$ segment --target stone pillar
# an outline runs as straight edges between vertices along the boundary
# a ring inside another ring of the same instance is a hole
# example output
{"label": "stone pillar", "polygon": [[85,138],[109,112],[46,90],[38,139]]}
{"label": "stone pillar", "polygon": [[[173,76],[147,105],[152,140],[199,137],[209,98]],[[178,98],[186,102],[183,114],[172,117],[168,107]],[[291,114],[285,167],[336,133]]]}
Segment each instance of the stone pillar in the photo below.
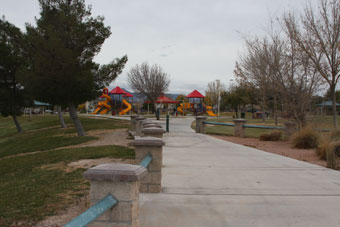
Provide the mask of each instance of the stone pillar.
{"label": "stone pillar", "polygon": [[144,120],[145,122],[146,118],[142,117],[136,117],[136,134],[137,136],[141,136],[142,124]]}
{"label": "stone pillar", "polygon": [[196,119],[196,133],[200,133],[205,134],[205,131],[206,127],[204,123],[203,122],[208,118],[204,116],[197,116]]}
{"label": "stone pillar", "polygon": [[287,137],[289,137],[297,131],[297,126],[295,122],[286,122],[284,123],[285,127],[285,133]]}
{"label": "stone pillar", "polygon": [[137,115],[131,115],[130,117],[131,119],[130,124],[131,122],[130,131],[134,131],[135,133],[136,129],[136,118],[140,116]]}
{"label": "stone pillar", "polygon": [[163,138],[163,134],[165,133],[165,130],[161,128],[157,127],[147,127],[142,130],[142,133],[145,138],[146,137],[150,137]]}
{"label": "stone pillar", "polygon": [[162,148],[164,144],[163,140],[159,138],[151,137],[141,137],[136,139],[131,143],[135,148],[136,159],[136,164],[140,163],[144,159],[147,154],[151,154],[152,160],[147,168],[148,172],[147,176],[141,179],[140,192],[147,193],[157,193],[161,192],[162,166]]}
{"label": "stone pillar", "polygon": [[115,206],[107,211],[95,221],[88,225],[92,227],[102,227],[106,226],[119,227],[123,226],[130,227],[138,227],[139,225],[138,221],[139,199],[139,191],[140,179],[146,175],[147,173],[146,169],[142,166],[116,163],[111,163],[109,164],[102,164],[87,170],[84,174],[84,177],[89,180],[91,184],[90,193],[90,200],[91,206],[95,204],[109,194],[111,194],[118,202]]}
{"label": "stone pillar", "polygon": [[243,128],[243,124],[247,123],[245,119],[234,119],[233,121],[235,126],[234,127],[234,135],[237,137],[245,137],[245,129]]}

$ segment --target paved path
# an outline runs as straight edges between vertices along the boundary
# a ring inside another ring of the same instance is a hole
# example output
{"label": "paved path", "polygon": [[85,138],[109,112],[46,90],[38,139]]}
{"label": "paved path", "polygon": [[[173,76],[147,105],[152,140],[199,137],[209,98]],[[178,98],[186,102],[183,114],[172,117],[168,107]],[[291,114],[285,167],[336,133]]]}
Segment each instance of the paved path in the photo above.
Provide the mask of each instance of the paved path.
{"label": "paved path", "polygon": [[162,181],[163,193],[157,194],[140,194],[140,219],[141,227],[194,227],[257,226],[261,227],[314,226],[340,226],[340,172],[335,171],[307,163],[224,141],[208,136],[194,133],[190,126],[193,119],[171,119],[170,128],[171,132],[165,136],[166,145],[163,152],[163,177]]}

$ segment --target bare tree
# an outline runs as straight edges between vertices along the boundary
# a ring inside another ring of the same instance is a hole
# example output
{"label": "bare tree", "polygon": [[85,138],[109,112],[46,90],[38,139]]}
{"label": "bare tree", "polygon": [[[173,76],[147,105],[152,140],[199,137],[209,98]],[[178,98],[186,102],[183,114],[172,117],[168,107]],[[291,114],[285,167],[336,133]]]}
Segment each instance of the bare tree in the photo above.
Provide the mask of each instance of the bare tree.
{"label": "bare tree", "polygon": [[[262,40],[256,37],[253,39],[246,39],[246,54],[240,57],[239,61],[236,62],[234,73],[238,82],[244,87],[252,87],[256,88],[259,92],[259,104],[263,112],[265,112],[269,109],[269,97],[273,97],[274,103],[272,112],[277,124],[277,105],[278,92],[275,78],[273,76],[272,68],[268,64],[268,57],[266,52],[263,47],[268,45],[269,40],[266,37]],[[265,114],[263,114],[263,120],[265,120]]]}
{"label": "bare tree", "polygon": [[[131,88],[135,91],[146,97],[150,102],[154,104],[160,95],[167,91],[170,83],[169,75],[162,70],[161,66],[157,65],[150,66],[145,62],[140,65],[136,65],[132,67],[128,74],[128,83]],[[154,105],[155,109],[156,111],[156,105]],[[157,113],[156,116],[158,118]]]}
{"label": "bare tree", "polygon": [[332,95],[332,102],[333,120],[334,128],[337,128],[336,105],[336,96],[335,91],[340,75],[340,49],[339,51],[340,43],[340,0],[319,0],[318,10],[314,10],[311,5],[306,7],[304,13],[297,18],[293,13],[288,13],[284,15],[281,21],[284,29],[288,36],[296,42],[299,49],[301,51],[306,55],[314,67],[326,82],[328,85]]}
{"label": "bare tree", "polygon": [[297,43],[288,37],[281,37],[277,34],[273,34],[268,37],[258,38],[247,41],[247,51],[246,61],[242,61],[242,63],[237,65],[237,75],[244,81],[251,84],[266,86],[260,88],[270,90],[275,89],[274,104],[275,114],[277,111],[277,100],[280,99],[283,103],[286,111],[290,116],[296,120],[300,128],[304,126],[306,122],[306,113],[310,105],[312,97],[320,84],[320,77],[318,72],[312,67],[309,59],[303,52],[299,51]]}
{"label": "bare tree", "polygon": [[220,81],[212,81],[214,82],[209,82],[208,85],[206,92],[206,96],[209,100],[211,105],[216,106],[218,105],[218,100],[222,93],[226,90],[224,85],[220,83],[218,82]]}

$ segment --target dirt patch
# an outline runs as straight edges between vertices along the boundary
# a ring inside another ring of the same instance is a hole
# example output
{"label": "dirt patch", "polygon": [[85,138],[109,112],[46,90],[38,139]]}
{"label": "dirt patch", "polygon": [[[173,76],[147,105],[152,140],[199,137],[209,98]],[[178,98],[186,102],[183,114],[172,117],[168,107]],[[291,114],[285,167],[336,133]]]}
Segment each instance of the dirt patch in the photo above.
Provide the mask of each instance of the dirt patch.
{"label": "dirt patch", "polygon": [[302,149],[292,148],[290,141],[261,141],[255,138],[243,138],[227,136],[220,136],[216,135],[215,137],[227,141],[234,143],[239,144],[272,153],[292,158],[302,161],[304,161],[321,166],[326,167],[326,161],[320,159],[316,154],[314,149]]}
{"label": "dirt patch", "polygon": [[69,163],[68,166],[72,168],[83,168],[87,169],[98,165],[100,164],[111,163],[118,163],[131,164],[135,164],[133,159],[123,159],[105,158],[101,158],[99,159],[87,159],[79,160],[75,162]]}
{"label": "dirt patch", "polygon": [[75,205],[66,209],[58,214],[59,215],[51,216],[49,217],[35,225],[37,227],[60,227],[64,225],[88,209],[90,205],[89,202],[89,195],[87,192],[86,196],[82,197],[75,201]]}
{"label": "dirt patch", "polygon": [[118,145],[123,146],[130,147],[130,145],[131,139],[128,139],[129,135],[128,134],[128,129],[124,128],[123,129],[105,130],[96,130],[88,132],[87,135],[90,136],[98,137],[99,139],[95,141],[90,141],[86,143],[70,147],[66,147],[69,148],[86,147],[91,146],[95,146],[114,145]]}

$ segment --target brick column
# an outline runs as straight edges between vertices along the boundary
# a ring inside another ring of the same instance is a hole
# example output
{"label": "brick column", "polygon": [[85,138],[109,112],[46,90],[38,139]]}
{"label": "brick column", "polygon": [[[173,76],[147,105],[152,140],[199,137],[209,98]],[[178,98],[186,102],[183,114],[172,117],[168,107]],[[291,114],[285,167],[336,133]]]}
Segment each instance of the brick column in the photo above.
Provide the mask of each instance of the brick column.
{"label": "brick column", "polygon": [[161,128],[157,127],[147,127],[142,130],[143,137],[150,137],[163,138],[163,134],[165,133],[165,130]]}
{"label": "brick column", "polygon": [[123,226],[130,227],[138,227],[139,225],[138,221],[139,199],[139,191],[140,179],[148,173],[144,167],[137,165],[122,164],[116,163],[111,163],[109,164],[103,164],[89,169],[84,173],[84,177],[89,180],[91,184],[90,195],[90,200],[91,206],[95,204],[109,194],[110,194],[119,202],[112,208],[107,211],[95,221],[88,225],[94,227],[107,227],[105,226],[119,227]]}
{"label": "brick column", "polygon": [[137,136],[141,136],[142,124],[142,122],[146,120],[146,118],[142,117],[136,117],[136,134]]}
{"label": "brick column", "polygon": [[157,193],[161,192],[162,166],[162,148],[164,144],[163,140],[159,138],[151,137],[141,137],[136,139],[131,143],[135,148],[136,159],[136,164],[140,163],[144,159],[147,154],[151,154],[152,160],[147,168],[148,172],[147,176],[141,179],[140,192],[147,193]]}
{"label": "brick column", "polygon": [[202,122],[204,121],[208,118],[204,116],[197,116],[196,119],[196,133],[200,133],[205,134],[205,131],[206,127],[204,123]]}
{"label": "brick column", "polygon": [[245,137],[245,129],[243,128],[243,124],[247,123],[246,122],[246,120],[244,119],[237,119],[233,120],[233,121],[235,125],[234,128],[234,135],[237,137]]}

